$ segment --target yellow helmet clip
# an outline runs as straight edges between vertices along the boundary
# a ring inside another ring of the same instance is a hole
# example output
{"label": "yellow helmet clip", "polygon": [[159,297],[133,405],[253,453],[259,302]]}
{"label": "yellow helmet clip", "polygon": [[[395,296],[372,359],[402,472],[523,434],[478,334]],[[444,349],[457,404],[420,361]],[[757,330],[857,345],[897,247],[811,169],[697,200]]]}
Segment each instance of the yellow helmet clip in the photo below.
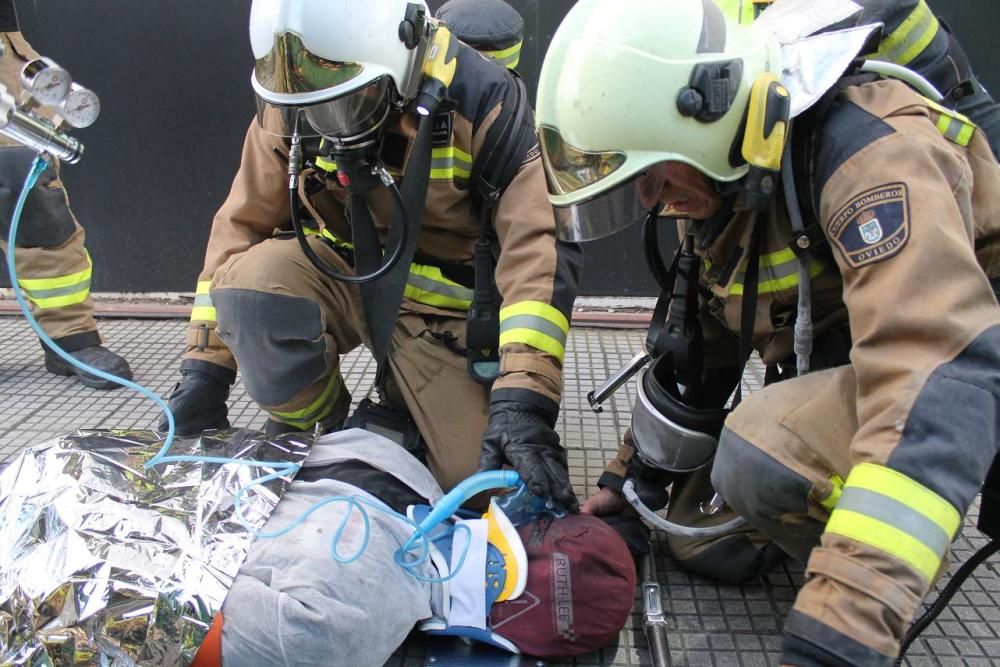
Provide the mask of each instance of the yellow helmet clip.
{"label": "yellow helmet clip", "polygon": [[789,135],[790,117],[790,93],[773,73],[765,73],[756,80],[751,90],[741,154],[751,168],[744,180],[744,195],[743,208],[758,210],[766,206],[777,185],[776,174],[780,171],[783,152]]}

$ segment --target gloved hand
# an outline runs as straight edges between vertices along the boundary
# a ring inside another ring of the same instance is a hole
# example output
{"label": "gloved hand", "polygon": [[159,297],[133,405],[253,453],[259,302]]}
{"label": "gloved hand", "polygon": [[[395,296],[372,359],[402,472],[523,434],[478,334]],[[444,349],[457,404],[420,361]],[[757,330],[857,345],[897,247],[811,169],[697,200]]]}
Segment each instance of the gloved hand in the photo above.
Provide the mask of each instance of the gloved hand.
{"label": "gloved hand", "polygon": [[629,507],[617,513],[601,515],[600,518],[613,528],[624,541],[633,557],[640,558],[650,552],[650,530],[633,509]]}
{"label": "gloved hand", "polygon": [[[235,381],[235,372],[222,366],[209,362],[193,360],[185,360],[181,366],[182,380],[175,385],[168,401],[168,406],[174,415],[177,435],[186,436],[199,434],[205,430],[225,428],[229,428],[227,401],[232,383]],[[168,427],[166,416],[162,416],[158,426],[159,431],[166,431]]]}
{"label": "gloved hand", "polygon": [[488,424],[483,436],[480,466],[482,470],[499,469],[507,461],[519,474],[530,492],[540,498],[553,498],[571,512],[578,512],[579,504],[569,480],[565,450],[559,445],[559,436],[554,430],[554,420],[530,404],[514,401],[497,401],[491,405]]}

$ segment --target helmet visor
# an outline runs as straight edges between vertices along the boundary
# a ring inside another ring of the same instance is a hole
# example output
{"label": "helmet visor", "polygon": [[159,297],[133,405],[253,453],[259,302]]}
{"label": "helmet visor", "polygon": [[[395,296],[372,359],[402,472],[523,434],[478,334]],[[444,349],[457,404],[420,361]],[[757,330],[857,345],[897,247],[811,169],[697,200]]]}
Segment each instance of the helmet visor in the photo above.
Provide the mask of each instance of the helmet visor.
{"label": "helmet visor", "polygon": [[254,77],[263,90],[282,95],[309,93],[320,91],[344,84],[360,75],[363,70],[363,65],[356,62],[337,62],[328,60],[314,54],[305,47],[300,36],[290,31],[276,36],[272,49],[264,56],[255,61]]}
{"label": "helmet visor", "polygon": [[563,241],[580,242],[598,239],[620,231],[646,218],[652,208],[641,194],[641,183],[647,172],[643,172],[613,188],[590,199],[564,206],[554,206],[558,237]]}
{"label": "helmet visor", "polygon": [[365,136],[380,125],[389,111],[389,78],[381,77],[364,87],[338,98],[305,106],[288,106],[276,105],[257,98],[257,119],[261,127],[266,131],[277,136],[290,137],[296,130],[301,137],[322,136],[341,141],[349,141]]}
{"label": "helmet visor", "polygon": [[550,193],[557,195],[569,194],[598,182],[618,170],[626,162],[626,154],[617,151],[591,152],[579,149],[564,140],[558,130],[549,126],[543,126],[539,128],[540,143],[549,183]]}

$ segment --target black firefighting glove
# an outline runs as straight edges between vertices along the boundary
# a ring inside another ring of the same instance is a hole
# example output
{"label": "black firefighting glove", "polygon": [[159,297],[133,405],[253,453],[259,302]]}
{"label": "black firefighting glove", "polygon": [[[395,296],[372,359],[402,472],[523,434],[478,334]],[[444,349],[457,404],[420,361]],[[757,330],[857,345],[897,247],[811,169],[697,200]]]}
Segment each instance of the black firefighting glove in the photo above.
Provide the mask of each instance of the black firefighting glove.
{"label": "black firefighting glove", "polygon": [[[177,435],[186,436],[196,435],[206,430],[225,428],[229,428],[227,401],[232,383],[235,381],[235,371],[214,363],[197,360],[184,360],[181,365],[182,380],[175,385],[167,404],[174,416]],[[159,431],[166,431],[168,427],[165,415],[158,424]]]}
{"label": "black firefighting glove", "polygon": [[650,552],[650,530],[633,509],[629,507],[624,510],[613,514],[602,515],[598,517],[615,530],[625,543],[633,557],[640,558]]}
{"label": "black firefighting glove", "polygon": [[517,471],[530,492],[540,498],[553,498],[571,512],[578,512],[579,504],[569,479],[566,454],[554,429],[554,419],[532,405],[518,401],[502,400],[491,404],[488,424],[483,436],[480,464],[482,470],[499,469],[506,461]]}
{"label": "black firefighting glove", "polygon": [[625,481],[634,480],[634,488],[639,499],[652,511],[657,511],[667,506],[670,497],[667,488],[676,478],[679,474],[649,466],[642,462],[637,453],[629,460]]}

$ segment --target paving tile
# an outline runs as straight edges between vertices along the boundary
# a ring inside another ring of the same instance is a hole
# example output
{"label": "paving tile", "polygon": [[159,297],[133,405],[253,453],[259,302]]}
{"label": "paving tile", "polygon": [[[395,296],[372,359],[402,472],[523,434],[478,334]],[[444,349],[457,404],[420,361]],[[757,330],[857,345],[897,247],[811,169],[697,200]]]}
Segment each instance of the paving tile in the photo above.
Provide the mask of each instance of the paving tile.
{"label": "paving tile", "polygon": [[[777,666],[781,648],[781,623],[804,579],[802,563],[789,562],[755,585],[723,586],[684,571],[671,559],[664,539],[657,535],[654,542],[674,665]],[[0,407],[0,466],[23,448],[77,428],[150,428],[160,419],[154,403],[124,390],[95,393],[71,379],[52,376],[45,372],[37,342],[20,317],[0,317]],[[565,368],[565,400],[557,428],[568,451],[574,484],[581,495],[588,493],[608,460],[612,459],[628,423],[635,396],[634,385],[625,385],[596,416],[586,402],[586,394],[640,351],[645,332],[574,328],[569,338]],[[1000,664],[1000,579],[995,562],[977,570],[941,617],[911,649],[909,665]],[[178,320],[114,320],[99,322],[107,345],[129,358],[138,381],[160,395],[167,395],[175,383],[186,323]],[[557,665],[628,667],[651,664],[638,606],[616,645]],[[343,357],[342,371],[355,403],[366,395],[374,377],[374,364],[369,354],[360,349]],[[261,427],[267,417],[246,395],[242,381],[238,380],[230,397],[230,418],[236,426]],[[428,639],[414,633],[388,663],[393,667],[424,666],[432,646]],[[974,527],[979,505],[974,505],[953,548],[955,567],[986,542]],[[755,360],[744,375],[744,391],[757,391],[763,382],[763,367]]]}

